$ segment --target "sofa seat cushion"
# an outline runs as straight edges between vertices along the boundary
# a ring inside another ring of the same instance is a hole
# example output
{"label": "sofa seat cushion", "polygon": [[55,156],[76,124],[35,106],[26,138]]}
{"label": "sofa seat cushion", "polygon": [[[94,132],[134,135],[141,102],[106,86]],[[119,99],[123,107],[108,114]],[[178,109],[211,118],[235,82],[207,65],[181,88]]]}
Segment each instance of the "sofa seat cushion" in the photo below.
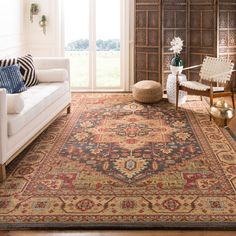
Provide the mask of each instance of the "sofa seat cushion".
{"label": "sofa seat cushion", "polygon": [[31,121],[41,113],[49,106],[58,99],[65,93],[69,90],[69,84],[67,81],[63,83],[41,83],[35,86],[28,88],[28,90],[22,93],[21,94],[24,101],[24,108],[21,112],[20,114],[9,114],[8,117],[8,136],[12,136],[18,132]]}

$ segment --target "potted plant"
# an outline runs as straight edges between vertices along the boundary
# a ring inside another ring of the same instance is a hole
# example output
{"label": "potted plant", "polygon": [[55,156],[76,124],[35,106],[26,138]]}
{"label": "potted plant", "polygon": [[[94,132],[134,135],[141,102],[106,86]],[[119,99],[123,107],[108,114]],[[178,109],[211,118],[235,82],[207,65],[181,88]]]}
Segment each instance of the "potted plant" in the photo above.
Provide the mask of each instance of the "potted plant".
{"label": "potted plant", "polygon": [[32,3],[30,9],[30,19],[32,23],[33,21],[33,15],[37,15],[39,12],[39,5],[36,3]]}
{"label": "potted plant", "polygon": [[47,17],[44,15],[42,15],[41,20],[39,22],[40,27],[44,28],[43,29],[44,34],[46,34],[46,27],[48,22],[47,21]]}
{"label": "potted plant", "polygon": [[173,51],[174,55],[174,56],[171,60],[170,67],[172,74],[176,75],[178,71],[180,75],[183,69],[183,61],[180,56],[180,54],[183,48],[183,40],[179,37],[174,37],[174,38],[171,42],[171,48],[168,50]]}

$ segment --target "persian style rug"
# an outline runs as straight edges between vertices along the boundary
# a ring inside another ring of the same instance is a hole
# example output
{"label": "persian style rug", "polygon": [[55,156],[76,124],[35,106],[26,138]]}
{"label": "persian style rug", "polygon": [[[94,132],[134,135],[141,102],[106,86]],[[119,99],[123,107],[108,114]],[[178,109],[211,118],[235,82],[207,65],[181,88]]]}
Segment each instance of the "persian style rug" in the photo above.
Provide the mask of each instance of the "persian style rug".
{"label": "persian style rug", "polygon": [[208,105],[198,99],[191,99],[177,111],[174,106],[163,100],[157,104],[151,105],[145,105],[134,102],[130,94],[73,94],[72,111],[70,115],[63,114],[31,145],[13,162],[8,167],[7,172],[8,176],[6,181],[0,185],[0,228],[75,228],[79,229],[152,228],[236,228],[236,142],[230,134],[210,121],[207,109]]}

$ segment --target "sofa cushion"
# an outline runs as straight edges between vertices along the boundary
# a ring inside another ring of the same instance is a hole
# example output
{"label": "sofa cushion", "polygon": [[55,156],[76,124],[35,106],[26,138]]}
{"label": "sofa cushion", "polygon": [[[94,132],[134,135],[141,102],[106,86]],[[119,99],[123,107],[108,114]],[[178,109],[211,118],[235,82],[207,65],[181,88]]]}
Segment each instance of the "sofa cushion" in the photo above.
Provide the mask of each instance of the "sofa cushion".
{"label": "sofa cushion", "polygon": [[49,106],[69,90],[69,85],[68,81],[63,83],[41,83],[35,86],[28,88],[28,90],[22,93],[22,97],[24,101],[24,108],[21,112],[20,114],[8,115],[8,136],[12,136],[18,132],[26,125],[36,117],[42,112]]}
{"label": "sofa cushion", "polygon": [[59,82],[65,82],[63,81],[68,80],[68,71],[66,69],[58,68],[55,69],[37,70],[36,69],[36,74],[38,79],[40,83],[44,83]]}
{"label": "sofa cushion", "polygon": [[20,70],[18,65],[11,65],[13,66],[9,66],[2,68],[0,68],[0,88],[4,88],[8,91],[6,92],[11,94],[15,93],[19,93],[22,92],[26,90],[26,88],[22,79],[22,74],[21,76]]}
{"label": "sofa cushion", "polygon": [[20,67],[20,71],[23,77],[24,84],[28,87],[33,86],[38,84],[38,80],[37,79],[34,65],[32,56],[29,53],[28,55],[21,57],[16,58],[12,58],[0,60],[0,67],[4,67],[13,65],[18,64]]}
{"label": "sofa cushion", "polygon": [[27,55],[23,57],[18,57],[17,60],[17,64],[19,64],[21,73],[23,75],[23,79],[26,86],[29,87],[36,85],[39,83],[37,79],[34,65],[32,56],[31,55]]}

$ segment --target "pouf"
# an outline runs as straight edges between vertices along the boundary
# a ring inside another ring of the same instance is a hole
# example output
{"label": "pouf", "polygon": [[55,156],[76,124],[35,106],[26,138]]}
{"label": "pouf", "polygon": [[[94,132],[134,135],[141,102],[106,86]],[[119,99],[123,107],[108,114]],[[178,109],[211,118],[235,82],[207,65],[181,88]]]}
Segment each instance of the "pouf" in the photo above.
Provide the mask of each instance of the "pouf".
{"label": "pouf", "polygon": [[133,86],[133,96],[136,101],[143,103],[155,103],[161,100],[163,95],[162,88],[161,84],[155,81],[151,80],[144,80],[137,83]]}

